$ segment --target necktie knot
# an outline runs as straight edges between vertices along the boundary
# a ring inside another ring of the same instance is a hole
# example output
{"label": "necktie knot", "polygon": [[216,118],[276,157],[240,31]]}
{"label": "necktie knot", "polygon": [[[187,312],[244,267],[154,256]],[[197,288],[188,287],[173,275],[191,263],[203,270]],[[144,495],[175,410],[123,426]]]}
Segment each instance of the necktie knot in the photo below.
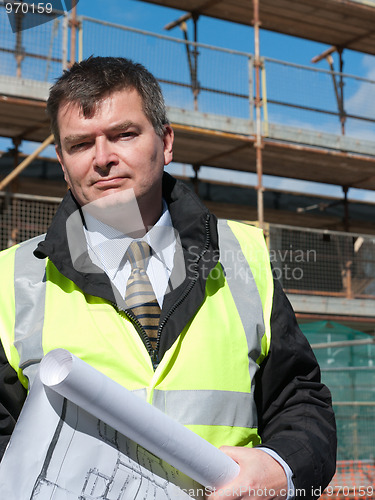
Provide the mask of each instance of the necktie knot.
{"label": "necktie knot", "polygon": [[146,270],[148,261],[150,257],[151,253],[151,248],[146,242],[142,241],[134,241],[130,244],[125,256],[127,257],[130,263],[132,270],[137,269]]}

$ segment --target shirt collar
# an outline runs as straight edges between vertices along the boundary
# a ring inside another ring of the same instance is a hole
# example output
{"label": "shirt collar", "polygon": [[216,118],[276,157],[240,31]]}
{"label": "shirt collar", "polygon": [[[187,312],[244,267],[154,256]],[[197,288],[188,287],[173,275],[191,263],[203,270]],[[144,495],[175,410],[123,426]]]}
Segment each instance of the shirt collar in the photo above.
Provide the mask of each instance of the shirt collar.
{"label": "shirt collar", "polygon": [[171,271],[173,267],[173,263],[174,251],[176,243],[176,232],[173,227],[171,217],[166,203],[163,199],[163,212],[161,216],[154,226],[150,229],[142,239],[148,243],[152,249],[154,255],[162,261],[169,271]]}
{"label": "shirt collar", "polygon": [[[114,279],[117,273],[124,264],[123,258],[129,246],[133,239],[120,231],[102,222],[86,212],[84,216],[86,225],[84,229],[90,255],[94,262],[99,265],[106,272],[110,279]],[[167,269],[171,271],[173,267],[174,253],[176,242],[176,234],[172,224],[171,217],[165,200],[163,198],[163,209],[162,214],[156,223],[145,235],[141,240],[146,241],[152,249],[154,256],[163,262]]]}

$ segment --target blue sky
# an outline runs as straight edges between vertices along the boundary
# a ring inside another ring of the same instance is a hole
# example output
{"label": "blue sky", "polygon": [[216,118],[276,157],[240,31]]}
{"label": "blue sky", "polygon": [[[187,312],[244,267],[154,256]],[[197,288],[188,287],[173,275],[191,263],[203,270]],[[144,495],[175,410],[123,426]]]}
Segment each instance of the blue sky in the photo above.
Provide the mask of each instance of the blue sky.
{"label": "blue sky", "polygon": [[[166,8],[146,3],[136,0],[80,0],[78,6],[78,14],[131,27],[149,31],[182,39],[182,33],[178,27],[166,33],[164,26],[182,15],[183,11]],[[304,65],[315,67],[311,62],[312,57],[327,49],[326,45],[269,32],[262,30],[260,39],[261,53],[264,56]],[[198,24],[198,42],[253,53],[254,49],[253,32],[252,28],[209,18],[201,17]],[[375,57],[369,56],[345,50],[344,55],[345,61],[344,72],[375,79]],[[340,187],[318,185],[299,181],[265,178],[265,185],[282,189],[308,191],[341,196],[342,192]],[[256,184],[255,175],[241,173],[229,172],[224,175],[227,181],[243,183]],[[352,101],[357,109],[368,106],[368,90],[364,89],[354,95]],[[374,193],[364,191],[350,190],[349,195],[356,198],[367,199],[375,202]],[[190,167],[175,167],[170,168],[171,172],[191,174]],[[360,130],[362,137],[375,138],[375,133],[369,130]],[[214,176],[219,175],[212,169],[206,169],[201,172],[202,176]],[[35,145],[24,143],[23,150],[27,152],[32,151]],[[317,66],[324,69],[328,69],[327,61],[322,61]],[[192,32],[192,23],[188,22],[188,27],[190,35]],[[0,141],[0,149],[4,149],[4,141]],[[220,178],[222,181],[224,172],[220,172]],[[48,155],[54,154],[49,148]]]}
{"label": "blue sky", "polygon": [[[80,0],[78,6],[78,13],[87,16],[132,27],[151,31],[155,33],[166,34],[176,37],[182,37],[179,28],[175,28],[168,33],[163,29],[166,24],[175,20],[182,15],[184,11],[172,9],[135,0],[111,0],[106,2],[101,0]],[[202,16],[199,20],[198,27],[198,42],[254,53],[253,31],[251,27],[226,22]],[[328,48],[327,45],[269,32],[262,30],[261,35],[261,54],[265,56],[306,65],[310,64],[311,58]],[[366,69],[361,62],[362,56],[350,51],[345,51],[345,72],[365,76]],[[323,61],[317,65],[328,69],[327,64]],[[192,27],[190,23],[190,33],[192,33]]]}

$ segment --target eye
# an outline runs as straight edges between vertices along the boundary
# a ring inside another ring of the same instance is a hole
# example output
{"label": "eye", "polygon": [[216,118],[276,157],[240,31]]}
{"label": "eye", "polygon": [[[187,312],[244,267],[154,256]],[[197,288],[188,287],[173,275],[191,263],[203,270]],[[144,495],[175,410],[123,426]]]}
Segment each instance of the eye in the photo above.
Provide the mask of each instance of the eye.
{"label": "eye", "polygon": [[129,139],[135,137],[137,135],[135,131],[125,131],[127,132],[122,132],[118,134],[118,138],[121,139]]}
{"label": "eye", "polygon": [[86,147],[90,143],[86,142],[80,142],[82,143],[74,144],[70,147],[70,151],[73,152],[78,151]]}

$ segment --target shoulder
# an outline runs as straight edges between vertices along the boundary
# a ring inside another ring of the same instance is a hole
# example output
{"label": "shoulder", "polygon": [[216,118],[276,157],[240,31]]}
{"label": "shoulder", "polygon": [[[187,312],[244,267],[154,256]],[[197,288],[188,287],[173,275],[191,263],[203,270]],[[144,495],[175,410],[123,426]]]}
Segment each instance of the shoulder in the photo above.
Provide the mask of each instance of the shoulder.
{"label": "shoulder", "polygon": [[[269,263],[269,254],[263,230],[250,224],[231,220],[220,219],[218,222],[219,244],[221,251],[225,248],[232,247],[236,244],[241,250],[241,252],[249,262],[262,262],[268,265]],[[242,256],[237,255],[239,259]]]}
{"label": "shoulder", "polygon": [[21,265],[27,265],[33,260],[37,261],[38,260],[33,254],[39,243],[44,240],[45,234],[39,235],[30,239],[15,245],[4,250],[0,251],[0,266],[3,270],[7,269],[14,268],[15,259],[19,260]]}
{"label": "shoulder", "polygon": [[250,242],[254,244],[260,244],[263,246],[265,242],[264,234],[263,230],[250,223],[238,221],[223,219],[218,219],[218,227],[219,233],[225,231],[225,228],[229,228],[236,238],[241,242]]}

